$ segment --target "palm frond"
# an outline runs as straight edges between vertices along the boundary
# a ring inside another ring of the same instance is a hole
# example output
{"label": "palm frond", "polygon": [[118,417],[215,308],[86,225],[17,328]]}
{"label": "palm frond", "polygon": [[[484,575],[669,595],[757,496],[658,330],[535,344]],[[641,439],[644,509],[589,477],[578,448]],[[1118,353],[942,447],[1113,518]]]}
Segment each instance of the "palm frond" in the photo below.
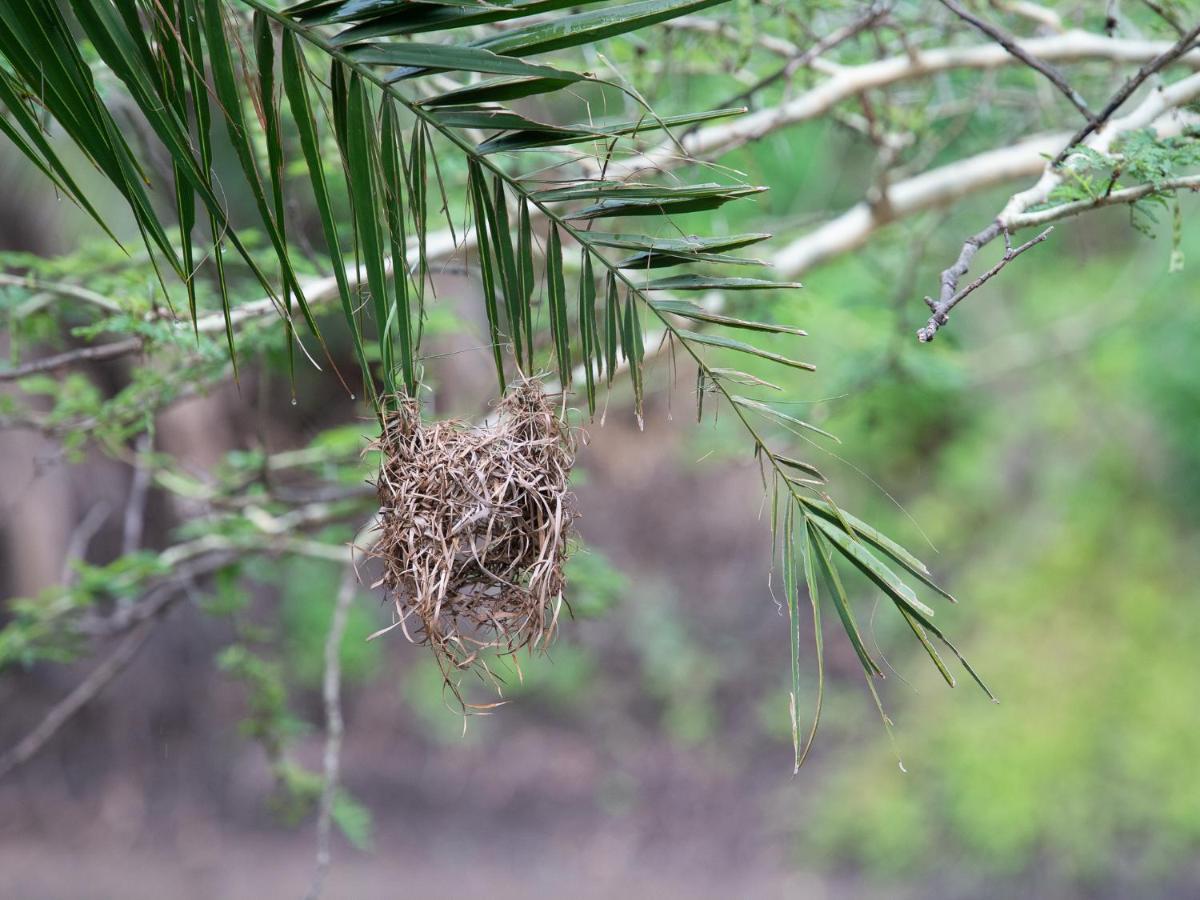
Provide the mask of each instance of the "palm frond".
{"label": "palm frond", "polygon": [[[309,0],[282,11],[265,0],[70,0],[73,23],[54,4],[9,0],[0,9],[0,129],[63,193],[104,224],[41,129],[45,112],[125,199],[153,257],[188,285],[189,315],[197,320],[194,281],[210,259],[235,360],[236,337],[223,248],[226,244],[275,301],[291,348],[304,346],[292,320],[296,310],[319,345],[324,342],[290,246],[286,210],[300,191],[311,197],[368,397],[381,415],[421,385],[420,341],[430,275],[430,208],[440,209],[453,230],[452,194],[469,212],[493,363],[501,392],[514,379],[552,364],[567,391],[581,366],[588,411],[595,414],[597,387],[612,383],[621,359],[627,364],[640,419],[646,351],[642,314],[697,367],[701,389],[722,399],[744,426],[784,505],[784,567],[793,626],[793,715],[799,653],[795,629],[800,570],[805,573],[821,666],[820,604],[831,602],[870,679],[882,674],[865,649],[833,560],[833,551],[890,597],[939,668],[946,669],[927,635],[946,640],[930,622],[933,613],[881,557],[938,591],[925,566],[899,545],[836,508],[819,488],[825,479],[813,465],[775,452],[759,430],[759,418],[809,440],[825,432],[734,390],[763,380],[710,364],[707,353],[736,353],[805,371],[812,365],[711,329],[801,337],[795,326],[726,315],[670,294],[793,289],[797,284],[711,273],[712,268],[760,264],[731,253],[768,238],[766,234],[686,236],[673,217],[749,200],[766,188],[736,183],[606,180],[603,163],[619,149],[637,154],[639,137],[742,112],[720,108],[659,118],[624,87],[570,67],[570,54],[531,59],[601,41],[719,5],[726,0],[492,0]],[[178,247],[154,202],[144,158],[109,110],[76,34],[82,36],[125,89],[171,162]],[[238,228],[213,173],[217,118],[253,211],[252,226],[267,236],[279,276],[266,272]],[[612,121],[543,122],[506,104],[559,94],[554,106],[580,108],[582,90],[620,97],[636,110]],[[353,240],[344,235],[335,186],[344,178]],[[578,301],[568,301],[568,260],[579,253]],[[579,146],[594,148],[598,168],[569,167]],[[593,232],[593,225],[613,218],[636,223],[631,231]],[[466,175],[463,196],[448,188],[442,164]],[[650,269],[697,265],[702,271],[650,278]],[[202,212],[210,227],[209,245],[198,244],[194,225]],[[537,174],[567,165],[567,177],[554,182]],[[308,179],[288,176],[297,160]]]}

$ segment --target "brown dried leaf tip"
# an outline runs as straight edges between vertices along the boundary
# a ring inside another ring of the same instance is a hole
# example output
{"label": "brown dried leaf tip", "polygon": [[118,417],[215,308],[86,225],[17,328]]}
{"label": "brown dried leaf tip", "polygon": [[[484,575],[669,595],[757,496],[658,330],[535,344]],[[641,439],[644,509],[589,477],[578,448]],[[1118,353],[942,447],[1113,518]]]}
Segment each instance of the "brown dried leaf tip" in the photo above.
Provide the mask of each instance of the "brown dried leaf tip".
{"label": "brown dried leaf tip", "polygon": [[417,401],[401,397],[373,447],[383,455],[376,485],[380,504],[380,537],[370,554],[383,562],[384,574],[373,586],[384,586],[394,606],[394,624],[413,642],[430,645],[452,690],[458,695],[455,671],[475,668],[487,673],[484,651],[513,654],[524,648],[544,650],[553,638],[563,597],[563,569],[574,511],[568,481],[574,460],[576,438],[557,413],[539,381],[527,380],[511,386],[490,423],[474,426],[459,420],[422,423]]}

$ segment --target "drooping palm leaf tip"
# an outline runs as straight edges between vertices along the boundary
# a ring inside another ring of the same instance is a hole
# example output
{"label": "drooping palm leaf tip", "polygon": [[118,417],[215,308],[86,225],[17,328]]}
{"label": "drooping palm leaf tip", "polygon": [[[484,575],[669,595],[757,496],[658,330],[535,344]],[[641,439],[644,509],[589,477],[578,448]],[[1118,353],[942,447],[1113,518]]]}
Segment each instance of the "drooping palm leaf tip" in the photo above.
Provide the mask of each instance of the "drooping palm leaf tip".
{"label": "drooping palm leaf tip", "polygon": [[[550,357],[564,391],[580,380],[589,412],[595,414],[597,390],[627,368],[640,417],[645,322],[654,321],[664,341],[698,366],[699,392],[724,402],[747,431],[769,481],[792,621],[792,716],[797,721],[801,581],[811,601],[821,667],[820,605],[832,604],[870,680],[883,674],[866,650],[834,561],[857,568],[891,600],[948,682],[954,681],[931,641],[945,641],[925,607],[892,567],[937,590],[924,566],[904,549],[833,505],[814,467],[774,451],[760,429],[763,422],[811,442],[814,427],[742,392],[767,384],[755,376],[709,363],[708,354],[746,354],[802,370],[812,366],[722,332],[804,334],[792,327],[726,315],[672,295],[797,287],[766,280],[705,273],[657,277],[654,270],[687,265],[718,267],[753,262],[729,254],[770,235],[688,237],[674,216],[715,209],[765,189],[738,184],[666,182],[659,170],[688,163],[682,146],[638,168],[643,140],[671,140],[669,129],[741,111],[719,110],[662,118],[645,108],[633,90],[566,67],[570,55],[534,60],[717,6],[726,0],[454,0],[309,0],[282,12],[266,0],[70,0],[64,5],[33,0],[0,3],[0,130],[68,197],[105,225],[42,128],[48,116],[126,200],[166,289],[171,272],[186,285],[190,318],[196,321],[196,279],[212,281],[224,312],[230,353],[235,361],[238,314],[227,279],[233,262],[256,278],[281,315],[289,342],[312,359],[296,319],[323,349],[314,307],[328,295],[338,297],[368,396],[385,426],[394,412],[409,417],[421,378],[419,348],[433,262],[445,253],[445,240],[432,226],[430,209],[445,213],[451,242],[463,253],[473,243],[482,285],[490,348],[500,390],[547,365]],[[148,169],[128,134],[107,107],[83,48],[85,43],[119,82],[170,160],[175,228],[160,218]],[[293,197],[307,191],[319,218],[337,291],[307,286],[298,275],[284,219]],[[217,183],[211,168],[218,145],[230,148],[252,204],[252,225],[266,236],[276,262],[267,267],[251,251],[223,202],[240,187]],[[578,124],[538,121],[509,104],[551,94],[579,111]],[[584,88],[632,111],[614,121],[596,122],[580,98]],[[455,158],[467,168],[466,203],[451,203],[442,169]],[[352,234],[343,235],[334,184],[345,178]],[[578,295],[568,296],[566,254],[579,253]],[[466,235],[456,232],[449,210],[465,205],[474,224]],[[615,219],[655,226],[645,232],[595,228]],[[302,159],[307,178],[288,174]],[[796,729],[796,763],[804,750]]]}

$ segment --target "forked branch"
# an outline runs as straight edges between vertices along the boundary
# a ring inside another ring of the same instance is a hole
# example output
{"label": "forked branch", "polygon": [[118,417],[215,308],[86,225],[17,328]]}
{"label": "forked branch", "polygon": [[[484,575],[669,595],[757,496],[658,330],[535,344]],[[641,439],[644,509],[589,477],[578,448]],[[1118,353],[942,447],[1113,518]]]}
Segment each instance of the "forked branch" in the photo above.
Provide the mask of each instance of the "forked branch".
{"label": "forked branch", "polygon": [[1061,166],[1072,150],[1089,136],[1102,128],[1116,112],[1137,90],[1145,81],[1193,49],[1200,36],[1200,23],[1179,39],[1174,45],[1143,65],[1112,97],[1099,113],[1077,132],[1053,161],[1054,167]]}
{"label": "forked branch", "polygon": [[1085,100],[1070,84],[1061,71],[1038,57],[1021,46],[1017,39],[1001,28],[971,13],[954,0],[940,0],[942,5],[983,33],[994,40],[1013,56],[1042,75],[1056,87],[1089,122],[1093,121],[1093,116]]}
{"label": "forked branch", "polygon": [[[917,332],[920,342],[932,341],[940,327],[946,324],[951,310],[961,301],[997,274],[1014,259],[1032,247],[1047,239],[1054,226],[1049,227],[1032,239],[1014,248],[1011,244],[1010,232],[994,222],[986,228],[966,241],[955,264],[943,271],[941,278],[941,296],[937,301],[927,296],[924,300],[933,312],[926,325]],[[969,269],[970,263],[979,250],[1002,234],[1006,243],[1005,253],[995,265],[960,290],[957,285]]]}

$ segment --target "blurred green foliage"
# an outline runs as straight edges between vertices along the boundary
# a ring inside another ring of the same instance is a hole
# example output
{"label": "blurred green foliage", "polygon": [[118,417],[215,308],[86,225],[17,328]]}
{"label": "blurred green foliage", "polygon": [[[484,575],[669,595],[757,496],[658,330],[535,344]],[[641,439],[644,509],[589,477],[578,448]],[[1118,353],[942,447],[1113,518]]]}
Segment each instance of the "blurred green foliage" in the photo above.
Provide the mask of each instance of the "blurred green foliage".
{"label": "blurred green foliage", "polygon": [[[995,707],[969,688],[947,692],[890,616],[871,616],[869,591],[860,578],[847,579],[863,620],[896,669],[883,686],[884,704],[898,724],[893,747],[858,679],[834,678],[822,727],[825,741],[797,783],[783,787],[777,815],[805,864],[819,868],[860,867],[881,878],[924,878],[936,867],[994,879],[1044,870],[1087,887],[1123,870],[1143,884],[1159,883],[1193,859],[1200,844],[1200,780],[1190,775],[1200,754],[1197,591],[1200,527],[1200,299],[1194,270],[1167,271],[1200,256],[1194,197],[1168,207],[1173,222],[1153,221],[1159,199],[1067,225],[968,301],[933,346],[919,346],[911,335],[928,313],[921,302],[963,239],[996,211],[1002,188],[945,213],[887,228],[867,248],[806,274],[802,292],[738,298],[740,315],[804,326],[813,337],[763,336],[761,347],[817,363],[816,375],[790,373],[745,356],[727,362],[783,385],[791,413],[837,433],[844,444],[802,443],[795,450],[835,478],[840,503],[914,547],[963,603],[943,616],[1003,702]],[[599,649],[572,635],[546,656],[495,665],[507,698],[565,721],[593,716],[589,703],[620,682],[676,745],[703,747],[720,729],[722,672],[682,598],[663,579],[625,576],[595,548],[580,548],[568,562],[570,612],[618,631],[630,657],[617,672]],[[311,728],[293,711],[300,692],[316,692],[338,573],[327,561],[264,558],[220,573],[204,608],[236,623],[234,640],[217,661],[246,691],[245,733],[265,746],[278,782],[275,809],[290,822],[312,814],[321,779],[287,757],[288,743]],[[25,394],[45,404],[75,460],[89,439],[120,446],[147,425],[147,411],[192,387],[207,391],[229,377],[224,340],[141,318],[162,294],[144,256],[129,257],[106,241],[81,241],[75,253],[52,259],[5,253],[0,264],[52,281],[87,272],[91,290],[123,298],[127,315],[102,322],[105,331],[143,335],[171,352],[166,366],[137,366],[130,384],[106,399],[86,377],[23,379]],[[772,192],[678,222],[686,233],[778,230],[786,235],[860,199],[874,150],[834,122],[813,122],[736,151],[721,160]],[[0,635],[0,665],[72,658],[75,647],[60,621],[95,602],[128,595],[151,561],[132,555],[108,567],[80,567],[76,590],[10,604],[11,619]],[[930,166],[1005,142],[1035,76],[1016,69],[998,73],[996,101],[927,123],[921,101],[880,110],[888,127],[922,129],[938,151],[920,164]],[[1196,142],[1155,142],[1134,134],[1120,149],[1124,159],[1093,158],[1053,200],[1095,198],[1113,185],[1165,178],[1197,163]],[[687,63],[639,40],[613,46],[611,56],[663,113],[710,104],[729,87],[712,73],[670,77]],[[8,364],[21,363],[27,346],[59,349],[63,335],[97,337],[92,319],[33,290],[0,287],[0,315],[10,336]],[[463,741],[463,718],[432,658],[409,652],[397,686],[426,738],[447,743]],[[312,468],[322,481],[353,485],[374,465],[358,455],[371,423],[354,423],[319,434],[309,445],[329,457]],[[745,441],[726,416],[709,417],[678,450],[678,462],[708,471],[745,459]],[[385,676],[382,644],[363,640],[383,619],[364,596],[354,604],[340,656],[349,683]],[[756,726],[781,746],[789,740],[783,671],[751,698]],[[286,378],[285,354],[273,329],[247,329],[238,338],[243,355],[261,354],[275,378]],[[333,808],[339,827],[357,847],[370,843],[370,813],[342,791]],[[215,475],[227,490],[258,476],[266,454],[259,448],[232,453]],[[595,789],[601,807],[618,814],[632,807],[639,784],[618,771]],[[453,293],[429,308],[428,336],[471,328],[453,309]],[[280,602],[267,625],[249,615],[248,581],[273,585]],[[183,533],[237,536],[251,527],[233,515],[193,522]],[[937,89],[969,96],[992,74],[954,72]],[[746,48],[760,26],[750,0],[738,0]],[[1062,127],[1036,110],[1027,131]],[[23,404],[5,394],[0,416],[21,416]],[[333,197],[345,196],[344,175],[330,171]],[[1081,20],[1095,27],[1105,5],[1096,3]],[[751,614],[775,616],[770,602],[760,597]],[[1138,23],[1159,35],[1154,19],[1142,9]],[[446,178],[461,181],[461,167],[450,157]],[[1130,215],[1157,242],[1130,232]],[[466,742],[480,740],[484,724],[466,729]],[[980,268],[995,260],[994,246],[980,255]],[[923,529],[940,552],[920,545]],[[810,668],[801,689],[816,690]],[[779,447],[798,443],[780,431]]]}
{"label": "blurred green foliage", "polygon": [[[860,696],[858,724],[846,733],[847,747],[823,763],[811,825],[794,824],[804,862],[821,867],[854,864],[889,879],[952,871],[969,878],[1013,877],[1036,870],[1076,884],[1099,886],[1119,871],[1124,884],[1156,885],[1188,863],[1200,842],[1200,789],[1190,774],[1200,747],[1194,712],[1200,704],[1200,679],[1193,661],[1200,628],[1195,608],[1200,517],[1196,515],[1200,371],[1193,365],[1200,326],[1192,273],[1168,273],[1168,248],[1140,237],[1121,237],[1101,222],[1081,225],[1077,246],[1039,254],[957,317],[953,334],[933,347],[899,350],[918,362],[871,372],[870,356],[823,369],[832,394],[849,387],[851,396],[829,405],[822,423],[842,437],[852,461],[880,480],[939,546],[934,566],[963,604],[947,614],[966,651],[1002,699],[998,707],[946,690],[898,642],[888,657],[913,688],[891,676],[884,701],[894,718],[906,776],[896,767],[897,751],[879,730],[866,728],[869,700]],[[899,535],[914,534],[915,526],[879,491],[850,472],[842,478],[859,484],[857,506]],[[810,287],[842,296],[856,312],[853,261],[826,271]],[[819,333],[842,316],[814,307],[807,326]],[[881,621],[872,630],[886,648],[894,635]],[[1070,251],[1085,253],[1086,261],[1067,263]]]}
{"label": "blurred green foliage", "polygon": [[[324,667],[323,649],[340,577],[338,567],[322,561],[298,557],[292,557],[270,567],[270,578],[278,586],[280,594],[279,621],[283,659],[298,687],[319,688]],[[363,637],[378,629],[380,618],[374,607],[375,601],[364,593],[359,601],[351,606],[340,651],[342,677],[350,682],[366,680],[378,672],[382,646],[377,642],[368,642]]]}

